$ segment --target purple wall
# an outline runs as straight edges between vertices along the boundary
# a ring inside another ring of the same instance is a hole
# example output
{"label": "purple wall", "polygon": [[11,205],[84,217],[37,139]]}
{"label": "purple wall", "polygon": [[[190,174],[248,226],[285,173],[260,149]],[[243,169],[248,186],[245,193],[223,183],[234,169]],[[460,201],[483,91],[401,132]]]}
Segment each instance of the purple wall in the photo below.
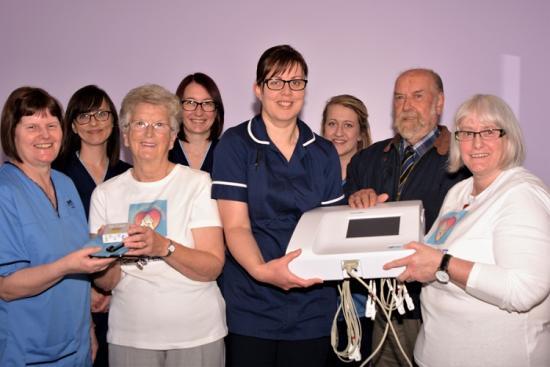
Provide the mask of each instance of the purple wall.
{"label": "purple wall", "polygon": [[444,81],[447,101],[443,121],[449,123],[458,104],[475,93],[492,93],[504,97],[519,114],[528,147],[526,166],[550,184],[550,172],[548,168],[550,125],[546,120],[545,86],[550,85],[548,38],[550,34],[550,3],[544,0],[424,1],[328,1],[306,2],[285,0],[273,1],[192,1],[171,0],[156,2],[129,0],[106,1],[36,0],[3,0],[0,4],[0,99],[2,103],[14,88],[27,84],[43,87],[65,104],[73,91],[86,84],[94,83],[107,90],[118,105],[128,89],[152,81],[174,90],[183,76],[193,71],[202,71],[211,75],[219,85],[224,98],[228,127],[252,116],[255,99],[252,92],[256,63],[262,51],[275,44],[290,43],[303,53],[310,67],[307,101],[302,117],[317,131],[324,102],[332,95],[349,92],[364,100],[369,110],[374,139],[379,140],[391,136],[391,97],[394,79],[401,70],[418,66],[433,68],[440,73]]}

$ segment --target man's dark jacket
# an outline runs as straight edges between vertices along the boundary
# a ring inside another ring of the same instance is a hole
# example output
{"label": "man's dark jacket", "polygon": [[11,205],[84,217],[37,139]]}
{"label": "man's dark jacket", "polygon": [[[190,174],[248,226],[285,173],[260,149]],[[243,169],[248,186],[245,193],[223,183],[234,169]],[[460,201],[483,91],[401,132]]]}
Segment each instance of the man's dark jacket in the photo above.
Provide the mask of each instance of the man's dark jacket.
{"label": "man's dark jacket", "polygon": [[[421,200],[425,209],[426,234],[437,217],[446,194],[453,185],[471,175],[465,168],[453,174],[447,172],[447,164],[451,135],[448,129],[444,126],[439,126],[440,133],[433,145],[415,164],[405,183],[400,196],[398,198],[398,184],[400,173],[401,159],[399,155],[399,148],[402,138],[398,135],[386,140],[378,142],[359,152],[353,157],[347,168],[347,177],[344,189],[346,197],[361,189],[371,188],[375,190],[377,194],[387,193],[389,197],[388,201]],[[415,302],[415,310],[414,315],[405,315],[411,318],[420,318],[419,296],[421,284],[417,283],[407,284],[409,292]]]}

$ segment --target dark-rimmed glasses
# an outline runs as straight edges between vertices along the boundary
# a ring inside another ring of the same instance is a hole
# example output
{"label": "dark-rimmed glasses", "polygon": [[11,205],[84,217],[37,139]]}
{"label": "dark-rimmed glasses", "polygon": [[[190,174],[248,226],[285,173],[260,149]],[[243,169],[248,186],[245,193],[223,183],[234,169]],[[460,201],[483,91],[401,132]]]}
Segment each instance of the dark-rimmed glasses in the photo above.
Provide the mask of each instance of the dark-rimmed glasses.
{"label": "dark-rimmed glasses", "polygon": [[456,140],[461,142],[466,141],[470,141],[474,140],[475,136],[478,135],[484,140],[495,140],[505,135],[506,133],[504,129],[491,128],[493,129],[487,129],[476,132],[474,131],[459,130],[454,133]]}
{"label": "dark-rimmed glasses", "polygon": [[192,99],[184,99],[181,101],[183,109],[187,111],[195,111],[199,105],[202,109],[205,112],[212,112],[216,110],[216,104],[214,101],[210,100],[199,102]]}
{"label": "dark-rimmed glasses", "polygon": [[88,124],[91,120],[92,117],[94,117],[96,121],[100,122],[107,121],[111,115],[111,111],[105,110],[98,110],[94,112],[91,112],[81,113],[77,115],[75,120],[78,124],[83,125]]}
{"label": "dark-rimmed glasses", "polygon": [[274,79],[268,79],[264,80],[264,84],[266,85],[268,89],[273,90],[277,90],[275,91],[282,90],[286,84],[288,84],[290,89],[294,91],[299,91],[304,90],[306,86],[308,81],[305,79],[297,79],[287,80],[272,78]]}

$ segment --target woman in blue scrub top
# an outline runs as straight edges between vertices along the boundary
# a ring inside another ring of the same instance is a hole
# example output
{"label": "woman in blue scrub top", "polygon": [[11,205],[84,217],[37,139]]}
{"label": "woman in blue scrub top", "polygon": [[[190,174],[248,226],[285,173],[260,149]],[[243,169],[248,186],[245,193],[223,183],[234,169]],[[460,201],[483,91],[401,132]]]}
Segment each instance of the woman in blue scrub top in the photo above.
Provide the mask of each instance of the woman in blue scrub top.
{"label": "woman in blue scrub top", "polygon": [[76,189],[69,178],[51,168],[51,164],[58,154],[63,136],[61,107],[55,99],[42,89],[23,87],[11,92],[2,111],[0,131],[3,150],[9,161],[0,167],[0,230],[2,237],[0,244],[0,366],[46,365],[51,366],[92,366],[92,357],[90,347],[90,286],[87,274],[104,270],[113,260],[91,258],[90,255],[101,248],[81,248],[88,240],[88,231],[83,208]]}
{"label": "woman in blue scrub top", "polygon": [[[70,98],[65,116],[64,125],[65,136],[60,156],[54,163],[54,167],[69,176],[75,185],[83,204],[86,217],[88,217],[90,200],[93,191],[97,185],[126,171],[131,165],[119,159],[120,153],[120,134],[116,107],[107,93],[102,89],[94,85],[88,85],[76,91]],[[92,287],[92,314],[98,346],[97,356],[93,367],[108,367],[108,348],[106,340],[110,295],[94,287]]]}
{"label": "woman in blue scrub top", "polygon": [[343,199],[338,155],[332,144],[314,133],[298,116],[304,104],[305,89],[307,82],[307,65],[299,52],[287,45],[273,47],[264,52],[259,61],[254,91],[262,106],[261,114],[225,132],[216,149],[214,162],[212,195],[218,202],[229,252],[224,271],[223,291],[226,302],[229,333],[227,340],[227,360],[229,366],[324,366],[330,349],[330,325],[336,309],[337,297],[334,287],[326,287],[317,279],[301,279],[288,270],[288,263],[301,254],[299,250],[285,255],[289,240],[298,221],[304,212],[320,206],[334,204]]}
{"label": "woman in blue scrub top", "polygon": [[178,138],[169,153],[168,159],[172,162],[188,166],[195,169],[211,173],[213,166],[214,151],[223,128],[224,120],[224,107],[220,92],[214,80],[204,73],[197,72],[186,76],[180,83],[175,93],[180,100],[182,107],[182,125],[178,134]]}

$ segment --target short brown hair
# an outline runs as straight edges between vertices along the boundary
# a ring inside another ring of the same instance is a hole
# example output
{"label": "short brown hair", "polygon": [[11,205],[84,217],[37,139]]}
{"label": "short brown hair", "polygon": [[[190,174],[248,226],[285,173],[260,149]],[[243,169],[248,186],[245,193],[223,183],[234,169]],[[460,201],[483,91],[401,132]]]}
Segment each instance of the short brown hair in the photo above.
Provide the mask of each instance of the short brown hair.
{"label": "short brown hair", "polygon": [[31,116],[41,111],[48,111],[52,116],[57,118],[61,125],[63,133],[63,112],[60,103],[43,89],[34,87],[25,86],[16,89],[10,94],[5,103],[2,112],[0,130],[2,147],[5,155],[10,158],[15,160],[21,163],[21,158],[19,157],[15,143],[15,131],[17,126],[20,122],[22,117],[27,116]]}
{"label": "short brown hair", "polygon": [[279,45],[267,49],[261,56],[258,62],[256,76],[256,83],[259,87],[267,79],[272,76],[283,72],[288,69],[294,66],[300,66],[302,69],[306,78],[308,74],[308,67],[302,55],[295,49],[288,45]]}

